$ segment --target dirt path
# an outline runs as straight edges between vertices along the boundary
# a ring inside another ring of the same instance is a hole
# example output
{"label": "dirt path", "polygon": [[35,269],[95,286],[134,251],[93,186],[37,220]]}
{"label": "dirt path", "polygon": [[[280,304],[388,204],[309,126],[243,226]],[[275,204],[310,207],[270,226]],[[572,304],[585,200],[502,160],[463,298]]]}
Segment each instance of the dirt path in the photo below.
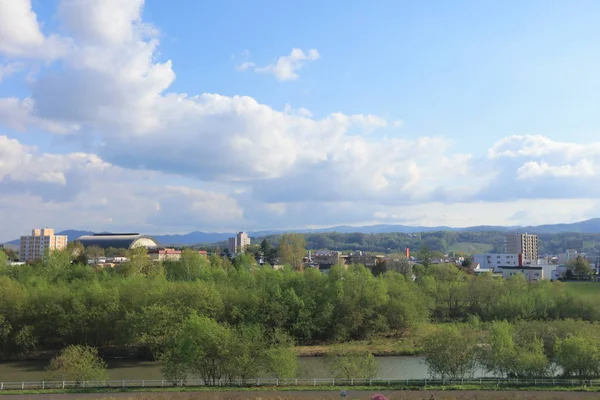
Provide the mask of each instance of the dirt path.
{"label": "dirt path", "polygon": [[[226,392],[198,392],[176,393],[172,392],[126,393],[56,394],[24,395],[0,395],[0,400],[47,400],[86,400],[90,399],[141,400],[306,400],[310,399],[329,400],[342,400],[338,391],[249,391],[241,392]],[[376,392],[383,394],[390,400],[551,400],[600,399],[600,393],[578,392],[526,391],[403,391],[386,391]],[[369,399],[376,391],[347,391],[347,400]]]}

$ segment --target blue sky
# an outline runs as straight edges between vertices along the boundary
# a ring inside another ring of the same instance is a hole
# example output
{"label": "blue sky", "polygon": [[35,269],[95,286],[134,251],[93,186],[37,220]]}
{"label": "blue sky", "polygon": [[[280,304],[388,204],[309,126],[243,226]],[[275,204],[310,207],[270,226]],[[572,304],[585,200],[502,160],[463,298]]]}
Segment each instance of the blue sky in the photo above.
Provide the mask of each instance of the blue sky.
{"label": "blue sky", "polygon": [[600,98],[600,3],[592,1],[416,2],[384,1],[318,1],[290,2],[114,0],[0,0],[0,71],[0,214],[8,216],[0,228],[0,242],[39,226],[101,230],[138,230],[152,233],[183,232],[196,229],[216,231],[380,223],[422,225],[529,224],[570,221],[599,216]]}

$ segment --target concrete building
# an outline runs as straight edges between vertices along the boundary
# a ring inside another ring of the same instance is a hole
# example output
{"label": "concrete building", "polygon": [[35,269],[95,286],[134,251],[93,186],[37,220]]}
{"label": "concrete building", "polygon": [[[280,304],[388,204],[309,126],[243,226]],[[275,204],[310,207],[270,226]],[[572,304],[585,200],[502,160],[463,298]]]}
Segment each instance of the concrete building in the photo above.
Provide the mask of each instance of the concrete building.
{"label": "concrete building", "polygon": [[516,233],[507,235],[506,249],[506,253],[513,254],[522,254],[525,264],[528,261],[537,263],[539,256],[538,238],[537,235],[524,233],[522,234]]}
{"label": "concrete building", "polygon": [[43,229],[32,229],[32,236],[21,236],[20,240],[19,261],[24,262],[31,261],[36,259],[43,258],[46,253],[56,250],[64,250],[67,246],[67,235],[55,235],[55,229],[45,228]]}
{"label": "concrete building", "polygon": [[[181,260],[181,258],[183,251],[178,249],[155,247],[157,248],[148,249],[148,254],[150,259],[154,261],[177,261]],[[206,251],[197,251],[200,256],[206,259],[208,255]]]}
{"label": "concrete building", "polygon": [[231,256],[243,251],[251,244],[251,240],[249,236],[244,232],[240,232],[234,237],[228,239],[228,251]]}
{"label": "concrete building", "polygon": [[101,234],[97,234],[82,236],[77,239],[84,247],[96,246],[105,249],[109,248],[124,249],[132,249],[138,247],[154,248],[160,246],[156,240],[150,236],[145,235],[141,235],[138,233],[103,233]]}
{"label": "concrete building", "polygon": [[565,253],[559,253],[558,258],[558,263],[561,265],[567,265],[571,259],[575,259],[578,255],[578,251],[574,249],[567,249]]}
{"label": "concrete building", "polygon": [[497,272],[503,267],[515,267],[520,266],[520,259],[519,254],[490,253],[489,253],[484,254],[477,254],[473,256],[473,262],[476,267],[479,265],[479,268],[483,270],[492,270]]}
{"label": "concrete building", "polygon": [[502,268],[502,274],[505,280],[513,276],[520,274],[524,275],[527,281],[530,282],[541,281],[544,277],[544,272],[542,266],[520,266],[516,267],[506,267]]}

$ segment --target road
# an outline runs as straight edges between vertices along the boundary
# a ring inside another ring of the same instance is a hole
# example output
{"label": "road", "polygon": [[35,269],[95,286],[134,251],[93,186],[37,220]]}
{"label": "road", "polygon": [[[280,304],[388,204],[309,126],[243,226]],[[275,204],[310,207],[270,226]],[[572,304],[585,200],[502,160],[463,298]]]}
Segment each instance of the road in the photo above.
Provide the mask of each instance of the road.
{"label": "road", "polygon": [[[12,395],[0,396],[0,400],[86,400],[90,399],[139,400],[287,400],[305,400],[309,399],[330,400],[342,400],[338,391],[243,391],[239,392],[233,391],[223,391],[219,392],[195,392],[177,393],[173,392],[121,393],[54,394],[26,395]],[[386,391],[376,392],[383,394],[390,400],[512,400],[555,400],[596,399],[600,397],[600,393],[574,392],[525,391],[425,391]],[[347,400],[363,399],[368,400],[376,391],[354,391],[348,390],[347,395]]]}

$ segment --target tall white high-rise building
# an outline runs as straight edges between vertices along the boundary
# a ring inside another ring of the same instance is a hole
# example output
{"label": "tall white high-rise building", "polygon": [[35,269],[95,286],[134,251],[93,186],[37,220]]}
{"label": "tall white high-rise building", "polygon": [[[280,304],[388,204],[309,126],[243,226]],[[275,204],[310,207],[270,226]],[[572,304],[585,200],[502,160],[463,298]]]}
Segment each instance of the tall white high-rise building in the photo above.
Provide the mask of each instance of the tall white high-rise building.
{"label": "tall white high-rise building", "polygon": [[234,237],[228,239],[228,251],[230,255],[234,255],[245,250],[251,244],[251,240],[249,236],[244,232],[240,232]]}
{"label": "tall white high-rise building", "polygon": [[54,229],[44,228],[46,229],[34,229],[31,236],[21,236],[19,254],[19,261],[25,262],[30,261],[44,257],[46,253],[56,250],[64,250],[67,246],[67,235],[55,235]]}
{"label": "tall white high-rise building", "polygon": [[522,254],[523,260],[533,261],[537,262],[539,258],[538,237],[537,235],[524,233],[520,234],[516,233],[507,235],[507,240],[506,253],[513,254]]}

